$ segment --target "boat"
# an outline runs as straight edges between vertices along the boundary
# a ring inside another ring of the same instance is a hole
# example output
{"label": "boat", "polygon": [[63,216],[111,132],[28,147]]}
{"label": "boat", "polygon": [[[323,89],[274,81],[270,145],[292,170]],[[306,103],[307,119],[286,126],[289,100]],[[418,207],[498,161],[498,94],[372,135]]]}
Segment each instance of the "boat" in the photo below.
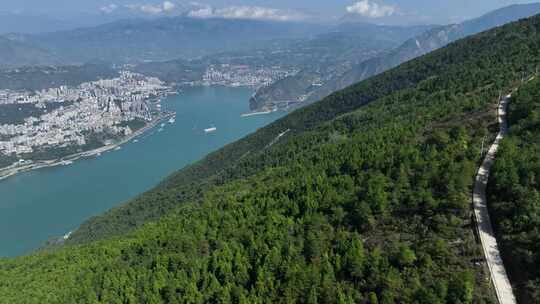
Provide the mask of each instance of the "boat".
{"label": "boat", "polygon": [[117,147],[113,150],[117,151],[121,150],[121,147],[119,146]]}
{"label": "boat", "polygon": [[206,133],[212,133],[217,131],[217,128],[215,127],[210,127],[212,128],[208,128],[203,131]]}
{"label": "boat", "polygon": [[176,120],[175,117],[173,117],[169,119],[169,123],[172,124],[174,124]]}
{"label": "boat", "polygon": [[138,143],[139,141],[140,140],[136,139],[132,142],[134,143]]}

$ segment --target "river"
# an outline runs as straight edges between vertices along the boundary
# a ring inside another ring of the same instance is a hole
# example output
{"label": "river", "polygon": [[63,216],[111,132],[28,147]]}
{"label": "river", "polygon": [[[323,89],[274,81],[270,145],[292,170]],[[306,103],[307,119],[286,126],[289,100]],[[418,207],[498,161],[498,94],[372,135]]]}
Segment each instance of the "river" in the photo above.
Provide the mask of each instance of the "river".
{"label": "river", "polygon": [[[159,126],[147,132],[138,139],[122,146],[121,150],[108,152],[99,157],[80,160],[71,165],[37,170],[20,174],[0,182],[0,256],[15,256],[28,253],[37,248],[50,238],[63,235],[77,228],[82,222],[90,217],[101,213],[151,188],[173,172],[203,157],[207,154],[256,130],[283,116],[284,112],[241,118],[240,115],[248,111],[248,100],[252,93],[251,89],[241,88],[211,87],[198,87],[185,89],[181,94],[168,97],[162,103],[165,109],[178,112],[175,124],[166,123],[162,131]],[[216,133],[206,134],[203,130],[210,127],[217,127]]]}

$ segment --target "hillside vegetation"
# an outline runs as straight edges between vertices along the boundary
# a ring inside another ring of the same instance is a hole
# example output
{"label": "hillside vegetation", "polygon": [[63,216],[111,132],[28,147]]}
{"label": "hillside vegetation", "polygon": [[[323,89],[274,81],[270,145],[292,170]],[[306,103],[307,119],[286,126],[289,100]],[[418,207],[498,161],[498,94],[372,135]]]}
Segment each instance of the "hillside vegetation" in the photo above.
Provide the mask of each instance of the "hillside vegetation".
{"label": "hillside vegetation", "polygon": [[540,152],[540,80],[536,79],[522,88],[511,100],[509,111],[510,135],[503,142],[495,163],[489,183],[489,201],[496,228],[502,242],[503,253],[506,264],[510,266],[510,274],[512,278],[519,287],[520,295],[523,303],[540,303]]}
{"label": "hillside vegetation", "polygon": [[[507,91],[516,86],[523,73],[534,71],[540,60],[540,18],[536,17],[466,39],[334,94],[322,101],[300,110],[253,134],[216,152],[165,180],[159,187],[84,224],[65,247],[18,258],[0,260],[0,302],[45,303],[431,303],[495,303],[479,247],[474,238],[471,219],[470,190],[480,156],[481,139],[497,130],[494,108],[501,90]],[[271,145],[279,134],[288,130],[287,134]]]}

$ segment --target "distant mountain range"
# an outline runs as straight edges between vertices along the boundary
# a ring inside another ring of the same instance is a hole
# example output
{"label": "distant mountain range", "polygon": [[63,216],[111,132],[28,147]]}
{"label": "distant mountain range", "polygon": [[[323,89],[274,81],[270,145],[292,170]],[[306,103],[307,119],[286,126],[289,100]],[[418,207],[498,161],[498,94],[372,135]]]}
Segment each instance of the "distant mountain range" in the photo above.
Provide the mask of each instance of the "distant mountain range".
{"label": "distant mountain range", "polygon": [[[301,101],[307,103],[321,99],[335,91],[384,71],[403,62],[430,52],[460,38],[540,12],[540,4],[512,5],[479,18],[456,25],[442,26],[383,26],[357,22],[346,22],[337,26],[321,25],[297,22],[281,22],[227,19],[199,19],[182,16],[147,19],[142,18],[117,21],[98,26],[38,34],[6,34],[0,37],[0,68],[8,69],[26,66],[76,65],[87,64],[137,63],[137,70],[157,76],[171,82],[178,82],[199,80],[209,64],[230,63],[257,65],[279,65],[293,67],[301,71],[295,76],[283,79],[270,86],[261,88],[251,101],[251,108],[256,109],[272,105],[276,101]],[[40,77],[44,85],[51,81]],[[56,75],[52,81],[59,81]]]}
{"label": "distant mountain range", "polygon": [[137,65],[134,70],[144,74],[154,76],[166,81],[174,83],[180,83],[200,81],[208,66],[224,64],[239,65],[245,65],[255,68],[279,66],[283,68],[303,71],[297,77],[303,74],[306,78],[298,81],[300,86],[304,83],[312,83],[337,74],[341,74],[356,64],[384,53],[398,46],[406,40],[434,27],[430,26],[398,27],[380,26],[369,24],[342,24],[323,33],[310,37],[291,39],[277,39],[266,42],[264,46],[254,49],[219,53],[192,60],[177,59],[163,62],[150,62]]}
{"label": "distant mountain range", "polygon": [[329,79],[323,85],[314,87],[309,81],[301,81],[307,77],[301,73],[297,76],[292,76],[282,80],[268,87],[261,88],[250,101],[250,107],[255,110],[265,107],[271,107],[278,103],[285,101],[302,101],[306,104],[320,100],[334,92],[390,69],[404,62],[423,55],[464,37],[540,13],[540,3],[535,4],[513,5],[489,13],[481,17],[458,24],[436,27],[408,40],[398,47],[385,55],[370,59],[355,65],[345,72]]}
{"label": "distant mountain range", "polygon": [[0,37],[0,67],[15,67],[23,65],[47,65],[58,64],[61,62],[58,58],[48,51],[31,44],[23,42],[8,39],[4,37]]}
{"label": "distant mountain range", "polygon": [[215,19],[202,19],[183,17],[164,17],[156,19],[131,19],[113,22],[98,26],[65,31],[39,34],[11,34],[4,37],[11,40],[31,44],[47,51],[64,62],[73,63],[83,63],[96,61],[119,62],[137,62],[198,57],[202,55],[229,50],[246,49],[261,45],[262,42],[274,39],[286,39],[310,36],[324,31],[327,27],[313,24],[289,22],[278,22],[247,20]]}
{"label": "distant mountain range", "polygon": [[[101,65],[103,69],[113,64],[136,63],[135,71],[160,78],[172,83],[200,82],[204,73],[209,66],[219,64],[247,65],[254,68],[279,66],[292,70],[302,70],[310,82],[343,73],[358,63],[380,55],[396,47],[408,39],[434,27],[430,26],[398,27],[380,26],[369,24],[343,24],[332,27],[299,23],[214,19],[197,19],[182,17],[147,20],[126,20],[95,27],[59,32],[39,34],[7,34],[0,38],[0,55],[0,68],[7,69],[30,66],[77,65],[90,62],[90,66]],[[52,83],[71,83],[69,79],[61,79],[61,74],[52,73],[50,79],[43,73],[38,73],[39,77],[28,83],[30,89]],[[17,76],[15,80],[7,82],[7,87],[21,87],[30,76],[26,73],[21,77]],[[11,71],[0,71],[10,80]],[[39,67],[30,70],[40,71]]]}

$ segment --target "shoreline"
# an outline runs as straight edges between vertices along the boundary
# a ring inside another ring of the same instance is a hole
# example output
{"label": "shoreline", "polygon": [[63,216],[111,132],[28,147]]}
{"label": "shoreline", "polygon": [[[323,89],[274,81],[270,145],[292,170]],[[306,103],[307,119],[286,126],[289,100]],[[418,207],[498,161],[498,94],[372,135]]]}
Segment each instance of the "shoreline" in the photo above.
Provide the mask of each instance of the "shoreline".
{"label": "shoreline", "polygon": [[254,116],[265,115],[271,114],[272,113],[277,111],[269,110],[267,110],[265,111],[252,112],[241,114],[241,116],[242,118]]}
{"label": "shoreline", "polygon": [[54,167],[62,165],[68,165],[75,161],[85,158],[87,158],[98,155],[116,149],[121,146],[138,137],[155,127],[161,122],[174,116],[176,113],[163,113],[135,132],[115,143],[107,145],[94,149],[66,156],[59,159],[49,160],[44,160],[25,165],[19,166],[15,164],[0,169],[0,182],[21,173],[27,172],[40,169]]}

